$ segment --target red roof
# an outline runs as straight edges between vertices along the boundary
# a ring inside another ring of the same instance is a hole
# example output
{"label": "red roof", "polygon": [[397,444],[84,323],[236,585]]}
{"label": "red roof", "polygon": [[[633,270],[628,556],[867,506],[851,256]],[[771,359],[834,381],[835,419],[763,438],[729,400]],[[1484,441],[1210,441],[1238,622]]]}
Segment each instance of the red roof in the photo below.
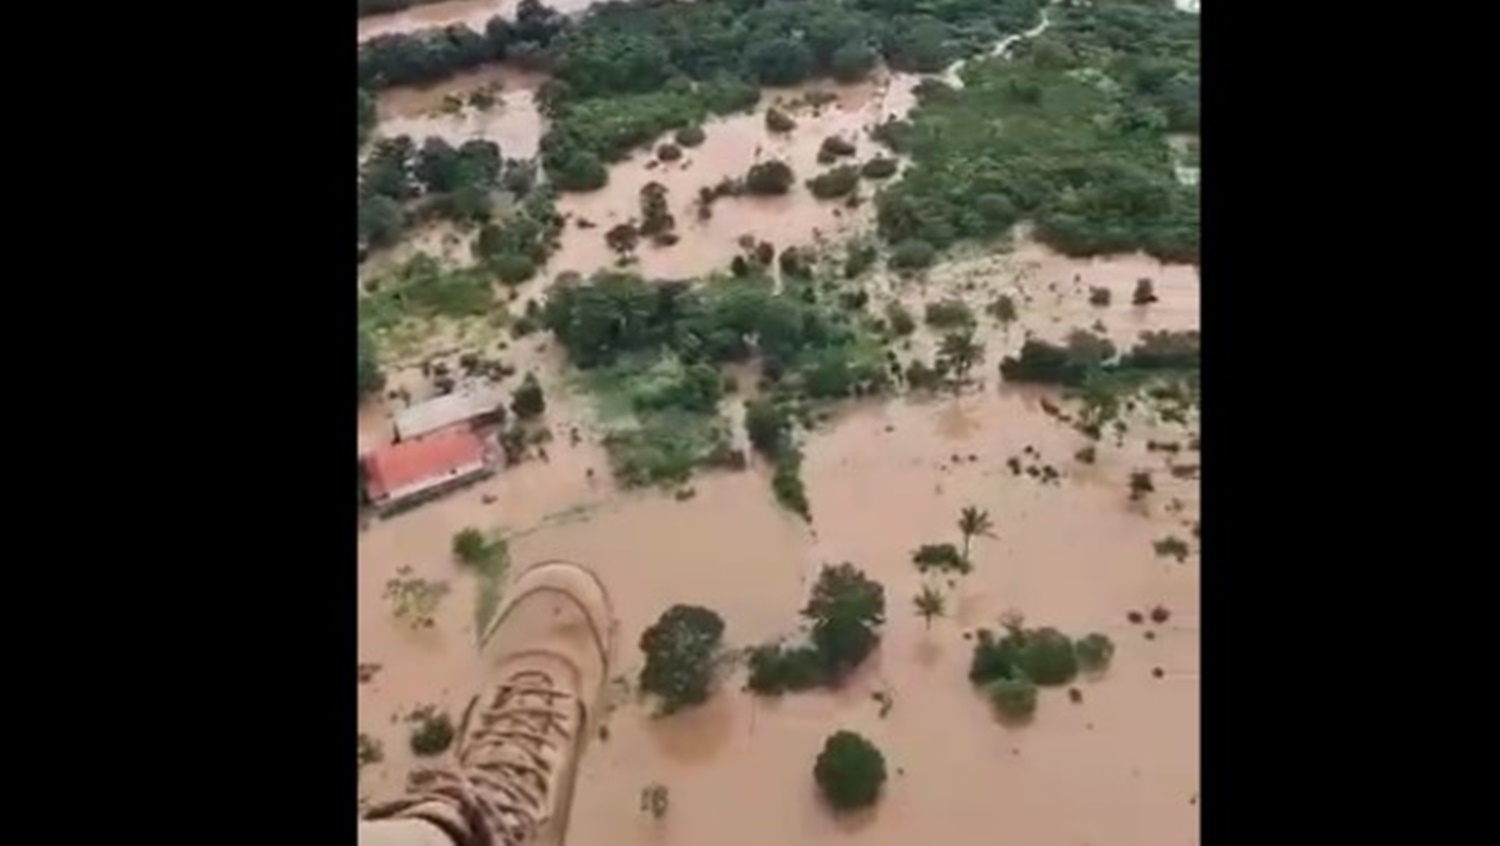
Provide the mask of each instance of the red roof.
{"label": "red roof", "polygon": [[451,475],[463,467],[483,460],[485,453],[482,440],[464,425],[436,431],[418,439],[406,441],[372,451],[365,459],[368,492],[373,500],[383,499],[393,491],[428,480],[435,481]]}

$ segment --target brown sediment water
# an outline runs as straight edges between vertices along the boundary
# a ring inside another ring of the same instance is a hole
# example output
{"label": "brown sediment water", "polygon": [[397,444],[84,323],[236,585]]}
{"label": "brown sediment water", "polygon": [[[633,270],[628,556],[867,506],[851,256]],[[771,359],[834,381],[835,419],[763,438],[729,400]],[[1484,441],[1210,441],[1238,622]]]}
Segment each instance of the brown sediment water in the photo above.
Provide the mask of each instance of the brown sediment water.
{"label": "brown sediment water", "polygon": [[[519,0],[452,0],[446,2],[415,6],[395,13],[360,18],[358,22],[358,40],[362,42],[380,35],[408,32],[460,24],[482,33],[488,20],[498,15],[510,20],[515,18]],[[576,14],[593,5],[593,0],[548,0],[544,4],[563,14]]]}
{"label": "brown sediment water", "polygon": [[[1167,471],[1199,457],[1148,451],[1147,440],[1188,441],[1187,429],[1135,415],[1120,443],[1107,434],[1090,466],[1072,457],[1090,441],[1044,411],[1056,391],[999,384],[994,365],[1029,333],[1053,341],[1096,323],[1122,348],[1147,330],[1199,327],[1199,273],[1138,255],[1072,260],[1037,244],[1022,231],[1007,254],[962,256],[913,279],[879,275],[870,283],[872,311],[897,298],[920,316],[926,302],[960,297],[978,313],[987,356],[973,388],[961,394],[846,403],[805,439],[804,477],[815,521],[810,527],[775,504],[766,467],[699,475],[691,499],[614,488],[590,400],[578,394],[550,335],[482,345],[516,367],[540,376],[548,399],[548,461],[530,460],[474,487],[366,527],[359,535],[359,660],[383,667],[359,692],[359,728],[382,742],[386,759],[361,771],[360,794],[376,800],[397,794],[412,763],[407,726],[391,718],[428,702],[459,712],[476,683],[473,638],[475,581],[450,559],[451,536],[468,525],[508,535],[515,565],[558,556],[590,563],[609,584],[621,626],[615,675],[633,680],[640,667],[639,633],[673,602],[702,604],[724,615],[730,645],[744,646],[790,631],[820,564],[851,560],[886,586],[887,620],[881,647],[843,690],[765,700],[739,691],[743,675],[730,675],[709,703],[662,721],[625,696],[584,759],[570,830],[570,846],[682,843],[740,846],[823,844],[856,836],[875,846],[990,843],[998,813],[1008,837],[1034,846],[1197,844],[1200,563],[1189,526],[1199,513],[1198,482]],[[709,122],[706,142],[676,163],[648,168],[649,151],[613,168],[606,189],[559,200],[570,219],[561,250],[542,277],[520,287],[513,309],[543,293],[556,273],[612,265],[602,234],[638,213],[638,189],[653,179],[665,185],[683,242],[669,248],[639,247],[640,271],[654,277],[693,277],[726,265],[746,232],[778,245],[812,244],[814,228],[836,241],[870,227],[869,210],[815,201],[800,183],[822,169],[814,159],[824,136],[837,133],[857,142],[859,162],[878,151],[863,132],[886,116],[906,112],[917,77],[898,75],[888,83],[839,90],[839,103],[792,111],[799,127],[777,138],[764,130],[764,108],[805,91],[769,93],[755,113]],[[1064,689],[1044,690],[1035,720],[1023,727],[1001,725],[966,680],[973,628],[994,625],[1008,608],[1074,635],[1102,631],[1117,644],[1112,668],[1099,680],[1079,680],[1083,703],[1071,704]],[[810,769],[826,735],[843,727],[866,733],[885,753],[890,777],[875,811],[838,820],[816,798]],[[911,607],[922,581],[909,556],[922,543],[960,540],[954,523],[967,504],[989,510],[997,537],[974,540],[975,571],[948,588],[949,614],[926,628]],[[799,184],[789,198],[722,198],[701,226],[692,207],[699,186],[743,175],[757,148],[792,162]],[[382,590],[401,570],[452,585],[431,630],[416,632],[394,618]],[[473,128],[480,116],[424,117],[458,89],[382,101],[383,131],[402,120],[450,121],[412,137]],[[390,439],[388,399],[362,407],[359,430],[364,444]],[[670,811],[660,822],[639,810],[640,790],[655,781],[670,789]],[[416,356],[452,359],[477,339],[439,334]],[[414,366],[390,367],[391,384],[422,398],[432,387]],[[1020,319],[1005,329],[981,311],[1001,293],[1014,297]],[[1170,535],[1188,539],[1195,551],[1182,563],[1156,555],[1151,542]],[[1128,476],[1136,469],[1151,469],[1157,490],[1143,504],[1129,501]],[[1058,485],[1010,472],[1010,457],[1062,471]],[[937,339],[924,327],[898,357],[930,359]],[[1172,611],[1163,625],[1134,626],[1126,616],[1160,605]],[[1138,308],[1129,299],[1138,279],[1151,278],[1159,302]],[[465,255],[457,233],[435,230],[427,238]],[[1112,291],[1108,308],[1087,303],[1091,286]],[[894,705],[883,719],[871,695],[888,691]],[[724,401],[726,416],[738,421],[741,396]]]}
{"label": "brown sediment water", "polygon": [[[640,218],[640,190],[653,181],[665,186],[680,242],[663,248],[644,242],[637,248],[634,268],[649,278],[686,278],[724,269],[743,249],[739,243],[746,235],[771,242],[778,248],[844,240],[872,227],[874,182],[864,180],[858,190],[863,204],[853,209],[840,200],[818,200],[804,186],[804,181],[840,163],[858,163],[876,155],[890,155],[867,137],[868,130],[890,116],[905,114],[915,104],[912,92],[919,78],[911,75],[882,75],[878,81],[853,86],[815,85],[768,91],[754,112],[709,120],[704,126],[705,142],[696,148],[684,148],[681,160],[668,163],[655,161],[654,147],[671,140],[670,134],[635,152],[630,160],[611,168],[609,184],[597,192],[562,194],[557,208],[572,218],[566,238],[550,266],[556,271],[588,272],[614,264],[617,256],[608,249],[604,235],[612,226]],[[773,197],[723,197],[712,204],[712,218],[698,219],[699,190],[744,177],[751,164],[780,159],[792,167],[797,181],[788,195]],[[817,155],[824,138],[836,135],[855,143],[857,153],[831,165],[818,164]],[[765,126],[765,112],[777,103],[798,122],[789,134],[771,133]],[[805,104],[806,97],[816,91],[836,99],[817,108]],[[596,228],[578,229],[578,220],[592,221]]]}
{"label": "brown sediment water", "polygon": [[[360,660],[383,664],[374,681],[360,687],[360,728],[383,741],[387,760],[366,768],[360,785],[372,799],[395,793],[411,760],[405,749],[408,726],[389,722],[391,714],[429,701],[459,709],[472,680],[473,582],[448,557],[452,535],[467,525],[509,532],[515,562],[562,556],[595,565],[609,584],[621,623],[618,676],[639,672],[639,633],[672,602],[702,603],[724,615],[732,645],[746,645],[790,630],[819,564],[851,560],[886,586],[888,620],[881,648],[843,691],[760,700],[739,691],[737,674],[705,706],[662,721],[628,697],[609,720],[609,741],[592,743],[580,778],[570,837],[572,846],[599,843],[819,844],[857,832],[862,842],[893,846],[935,837],[954,844],[985,843],[999,802],[1014,838],[1043,846],[1106,842],[1147,846],[1196,843],[1198,774],[1199,561],[1157,557],[1151,542],[1172,533],[1186,539],[1198,509],[1197,482],[1166,473],[1167,456],[1144,449],[1147,438],[1187,440],[1182,427],[1134,422],[1121,447],[1106,436],[1093,466],[1071,458],[1088,441],[1041,409],[1056,392],[996,384],[994,361],[1027,329],[1062,332],[1095,312],[1085,303],[1088,282],[1115,288],[1115,303],[1103,312],[1122,340],[1138,329],[1196,327],[1197,273],[1135,256],[1077,262],[1023,240],[1012,254],[936,272],[926,281],[886,285],[912,305],[952,295],[981,301],[1000,289],[1041,295],[1083,276],[1085,292],[1020,307],[1021,320],[1006,334],[985,318],[983,384],[962,395],[850,403],[806,439],[804,476],[816,523],[811,528],[775,505],[765,467],[696,477],[694,498],[680,502],[662,493],[615,491],[586,399],[572,393],[553,344],[537,336],[514,343],[509,354],[539,370],[547,389],[553,440],[549,462],[529,461],[471,489],[374,525],[360,535]],[[999,724],[965,679],[972,644],[961,636],[1012,608],[1070,633],[1105,632],[1117,645],[1113,666],[1101,680],[1079,682],[1085,701],[1072,705],[1063,690],[1044,690],[1036,718],[1024,728]],[[883,800],[870,817],[838,822],[816,800],[810,769],[824,737],[840,727],[864,732],[883,749],[891,772]],[[950,615],[926,629],[910,608],[920,583],[909,552],[923,542],[957,541],[956,514],[971,503],[991,512],[997,538],[974,541],[975,571],[950,590]],[[436,631],[413,633],[393,619],[380,590],[400,566],[454,585],[438,612]],[[1057,486],[1012,474],[1004,462],[1030,446],[1065,475]],[[670,812],[658,823],[639,811],[639,791],[653,781],[671,790]],[[1137,468],[1153,468],[1157,490],[1144,506],[1128,501],[1127,475]],[[1125,614],[1162,604],[1172,618],[1148,641]],[[1133,313],[1128,292],[1140,275],[1153,275],[1161,302]],[[871,694],[889,690],[895,705],[883,720]],[[566,432],[576,425],[585,439],[571,447]]]}

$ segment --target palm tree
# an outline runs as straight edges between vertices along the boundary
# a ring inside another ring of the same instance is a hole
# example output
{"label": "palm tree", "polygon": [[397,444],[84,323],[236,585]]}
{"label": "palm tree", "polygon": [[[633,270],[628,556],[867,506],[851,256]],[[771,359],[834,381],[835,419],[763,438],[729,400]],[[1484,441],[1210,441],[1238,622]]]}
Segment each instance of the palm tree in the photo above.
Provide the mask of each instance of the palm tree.
{"label": "palm tree", "polygon": [[983,345],[976,341],[973,327],[960,332],[955,332],[944,336],[940,344],[939,356],[948,361],[960,384],[966,380],[967,374],[973,366],[982,362],[985,352]]}
{"label": "palm tree", "polygon": [[927,628],[930,630],[932,618],[945,616],[945,601],[943,595],[930,586],[924,586],[921,591],[913,598],[917,614],[923,618]]}
{"label": "palm tree", "polygon": [[974,506],[967,506],[961,512],[958,527],[963,536],[964,546],[963,556],[966,563],[970,560],[970,546],[973,537],[979,536],[993,537],[993,523],[987,511],[981,510]]}

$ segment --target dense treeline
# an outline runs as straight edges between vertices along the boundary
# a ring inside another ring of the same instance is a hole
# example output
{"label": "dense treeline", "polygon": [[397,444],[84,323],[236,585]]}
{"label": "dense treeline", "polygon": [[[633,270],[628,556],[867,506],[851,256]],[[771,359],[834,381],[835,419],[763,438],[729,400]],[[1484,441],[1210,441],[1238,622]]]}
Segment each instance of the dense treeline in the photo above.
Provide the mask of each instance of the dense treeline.
{"label": "dense treeline", "polygon": [[490,19],[480,33],[462,23],[415,32],[383,34],[360,43],[357,51],[359,86],[373,90],[393,86],[434,82],[486,63],[508,61],[531,66],[546,67],[554,43],[568,25],[567,18],[536,0],[522,0],[512,21],[499,16]]}
{"label": "dense treeline", "polygon": [[537,95],[553,124],[542,146],[542,159],[560,190],[593,190],[607,182],[606,164],[622,159],[632,148],[667,131],[755,105],[760,85],[791,85],[826,75],[850,82],[866,75],[882,57],[895,70],[935,71],[1035,22],[1043,0],[947,0],[918,4],[905,0],[701,0],[692,4],[646,2],[602,4],[574,22],[533,0],[524,0],[513,21],[493,17],[481,33],[461,25],[415,33],[381,36],[363,43],[359,52],[359,82],[365,89],[434,81],[487,62],[504,60],[551,70],[555,77]]}
{"label": "dense treeline", "polygon": [[1038,237],[1065,253],[1081,256],[1142,249],[1167,261],[1196,262],[1199,246],[1199,191],[1177,183],[1165,134],[1197,132],[1199,75],[1197,16],[1177,11],[1168,0],[1102,0],[1089,6],[1054,7],[1051,27],[1037,39],[1016,45],[1012,59],[979,62],[965,71],[966,87],[926,97],[910,121],[889,125],[878,136],[891,147],[910,151],[915,163],[903,179],[878,197],[878,220],[882,234],[893,243],[920,241],[941,248],[961,239],[997,236],[1022,218],[1033,220]]}
{"label": "dense treeline", "polygon": [[1108,339],[1083,330],[1074,330],[1062,346],[1037,339],[1027,339],[1018,355],[1005,357],[998,368],[1006,381],[1061,385],[1077,388],[1096,375],[1125,377],[1160,372],[1186,372],[1198,370],[1201,365],[1201,334],[1196,331],[1150,331],[1142,333],[1138,343],[1121,355]]}

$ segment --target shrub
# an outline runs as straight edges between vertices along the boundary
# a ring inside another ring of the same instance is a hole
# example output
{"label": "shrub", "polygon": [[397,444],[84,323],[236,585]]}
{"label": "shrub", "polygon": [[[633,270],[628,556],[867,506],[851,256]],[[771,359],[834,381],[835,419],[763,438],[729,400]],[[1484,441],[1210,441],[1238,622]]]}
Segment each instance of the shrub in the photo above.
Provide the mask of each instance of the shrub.
{"label": "shrub", "polygon": [[1002,716],[1014,720],[1023,720],[1029,718],[1035,713],[1038,699],[1038,691],[1036,685],[1025,677],[1013,678],[1000,678],[988,683],[985,688],[986,694],[994,707]]}
{"label": "shrub", "polygon": [[772,458],[778,455],[788,443],[792,420],[785,410],[770,399],[762,397],[747,403],[745,407],[745,425],[748,438],[753,448],[765,456]]}
{"label": "shrub", "polygon": [[885,179],[891,177],[897,172],[899,164],[896,159],[884,157],[876,157],[868,160],[861,165],[861,173],[865,178],[874,179]]}
{"label": "shrub", "polygon": [[1082,448],[1075,453],[1074,458],[1082,463],[1088,464],[1092,464],[1096,462],[1097,455],[1095,447],[1091,445]]}
{"label": "shrub", "polygon": [[455,558],[466,564],[475,565],[483,562],[489,553],[489,545],[481,531],[472,527],[467,527],[455,534],[452,540],[452,551]]}
{"label": "shrub", "polygon": [[876,802],[887,776],[884,757],[880,750],[861,735],[848,731],[839,731],[828,737],[814,767],[814,778],[823,796],[836,811],[845,811],[868,807]]}
{"label": "shrub", "polygon": [[1129,483],[1130,499],[1134,501],[1139,500],[1155,490],[1154,484],[1150,471],[1138,470],[1131,473]]}
{"label": "shrub", "polygon": [[774,133],[788,133],[796,128],[798,122],[777,107],[770,107],[765,114],[765,124],[767,129]]}
{"label": "shrub", "polygon": [[1100,672],[1107,669],[1112,659],[1116,647],[1107,636],[1099,633],[1090,633],[1076,642],[1074,648],[1079,665],[1085,672]]}
{"label": "shrub", "polygon": [[546,406],[544,394],[534,373],[528,372],[519,387],[513,392],[511,408],[518,419],[523,420],[533,419],[544,413]]}
{"label": "shrub", "polygon": [[795,447],[784,447],[776,456],[772,481],[773,492],[778,502],[784,507],[811,523],[810,506],[800,474],[802,455]]}
{"label": "shrub", "polygon": [[813,195],[820,199],[833,199],[851,194],[858,187],[859,172],[853,165],[843,165],[821,173],[807,181],[807,186]]}
{"label": "shrub", "polygon": [[878,249],[874,244],[867,242],[855,242],[850,245],[844,266],[844,277],[850,279],[857,278],[874,265],[878,258]]}
{"label": "shrub", "polygon": [[925,573],[935,569],[943,573],[955,572],[966,575],[972,567],[964,558],[954,544],[948,543],[939,544],[924,544],[912,554],[912,560],[920,572]]}
{"label": "shrub", "polygon": [[651,783],[641,790],[640,807],[643,812],[650,813],[653,819],[660,820],[665,816],[669,808],[669,791],[666,786],[658,783]]}
{"label": "shrub", "polygon": [[745,188],[748,193],[761,196],[786,194],[795,181],[795,176],[790,166],[779,160],[770,160],[752,165],[747,172],[745,180]]}
{"label": "shrub", "polygon": [[972,311],[966,303],[957,299],[950,299],[927,303],[925,307],[924,318],[927,325],[941,330],[967,327],[975,324],[975,318]]}
{"label": "shrub", "polygon": [[684,707],[704,702],[711,692],[715,662],[725,627],[722,618],[713,611],[702,607],[678,604],[663,612],[656,622],[643,632],[638,645],[647,658],[638,678],[641,691],[656,695],[660,699],[659,715],[669,715]]}
{"label": "shrub", "polygon": [[537,271],[536,263],[527,256],[510,253],[503,253],[487,259],[488,266],[502,282],[508,285],[517,285],[534,277]]}
{"label": "shrub", "polygon": [[358,735],[358,767],[362,768],[367,765],[377,763],[383,760],[383,748],[379,742],[361,731]]}
{"label": "shrub", "polygon": [[694,148],[702,144],[706,138],[705,132],[701,126],[695,124],[678,129],[674,135],[674,141],[683,148]]}
{"label": "shrub", "polygon": [[887,262],[891,268],[899,270],[915,270],[925,268],[931,265],[936,257],[936,249],[928,242],[917,239],[906,239],[894,246]]}
{"label": "shrub", "polygon": [[1155,554],[1160,557],[1173,557],[1180,563],[1185,560],[1190,551],[1187,543],[1176,536],[1168,536],[1153,542]]}
{"label": "shrub", "polygon": [[747,685],[751,691],[761,695],[774,695],[811,689],[823,683],[824,677],[822,658],[814,647],[807,645],[787,647],[776,644],[767,644],[752,648],[748,660],[749,675]]}
{"label": "shrub", "polygon": [[656,155],[659,160],[663,162],[671,162],[681,159],[683,155],[682,149],[677,145],[668,143],[664,143],[659,146],[656,151]]}
{"label": "shrub", "polygon": [[913,315],[902,303],[893,300],[887,304],[885,311],[886,316],[893,334],[899,337],[909,335],[915,331],[916,325]]}
{"label": "shrub", "polygon": [[1112,297],[1112,293],[1110,289],[1106,287],[1091,287],[1089,293],[1088,301],[1090,305],[1098,307],[1106,307],[1110,305]]}
{"label": "shrub", "polygon": [[1158,301],[1157,297],[1154,293],[1154,288],[1153,281],[1149,278],[1138,279],[1132,295],[1132,304],[1138,306],[1144,306]]}
{"label": "shrub", "polygon": [[438,712],[429,705],[413,713],[409,719],[415,723],[409,738],[411,750],[416,755],[425,757],[436,756],[447,750],[454,740],[456,729],[450,717],[446,712]]}
{"label": "shrub", "polygon": [[1019,653],[1019,665],[1027,677],[1037,684],[1048,686],[1065,684],[1077,677],[1078,663],[1071,640],[1054,628],[1043,628],[1024,633],[1023,644]]}
{"label": "shrub", "polygon": [[838,135],[832,135],[825,138],[820,146],[820,152],[831,157],[841,157],[854,155],[856,151],[855,144]]}

